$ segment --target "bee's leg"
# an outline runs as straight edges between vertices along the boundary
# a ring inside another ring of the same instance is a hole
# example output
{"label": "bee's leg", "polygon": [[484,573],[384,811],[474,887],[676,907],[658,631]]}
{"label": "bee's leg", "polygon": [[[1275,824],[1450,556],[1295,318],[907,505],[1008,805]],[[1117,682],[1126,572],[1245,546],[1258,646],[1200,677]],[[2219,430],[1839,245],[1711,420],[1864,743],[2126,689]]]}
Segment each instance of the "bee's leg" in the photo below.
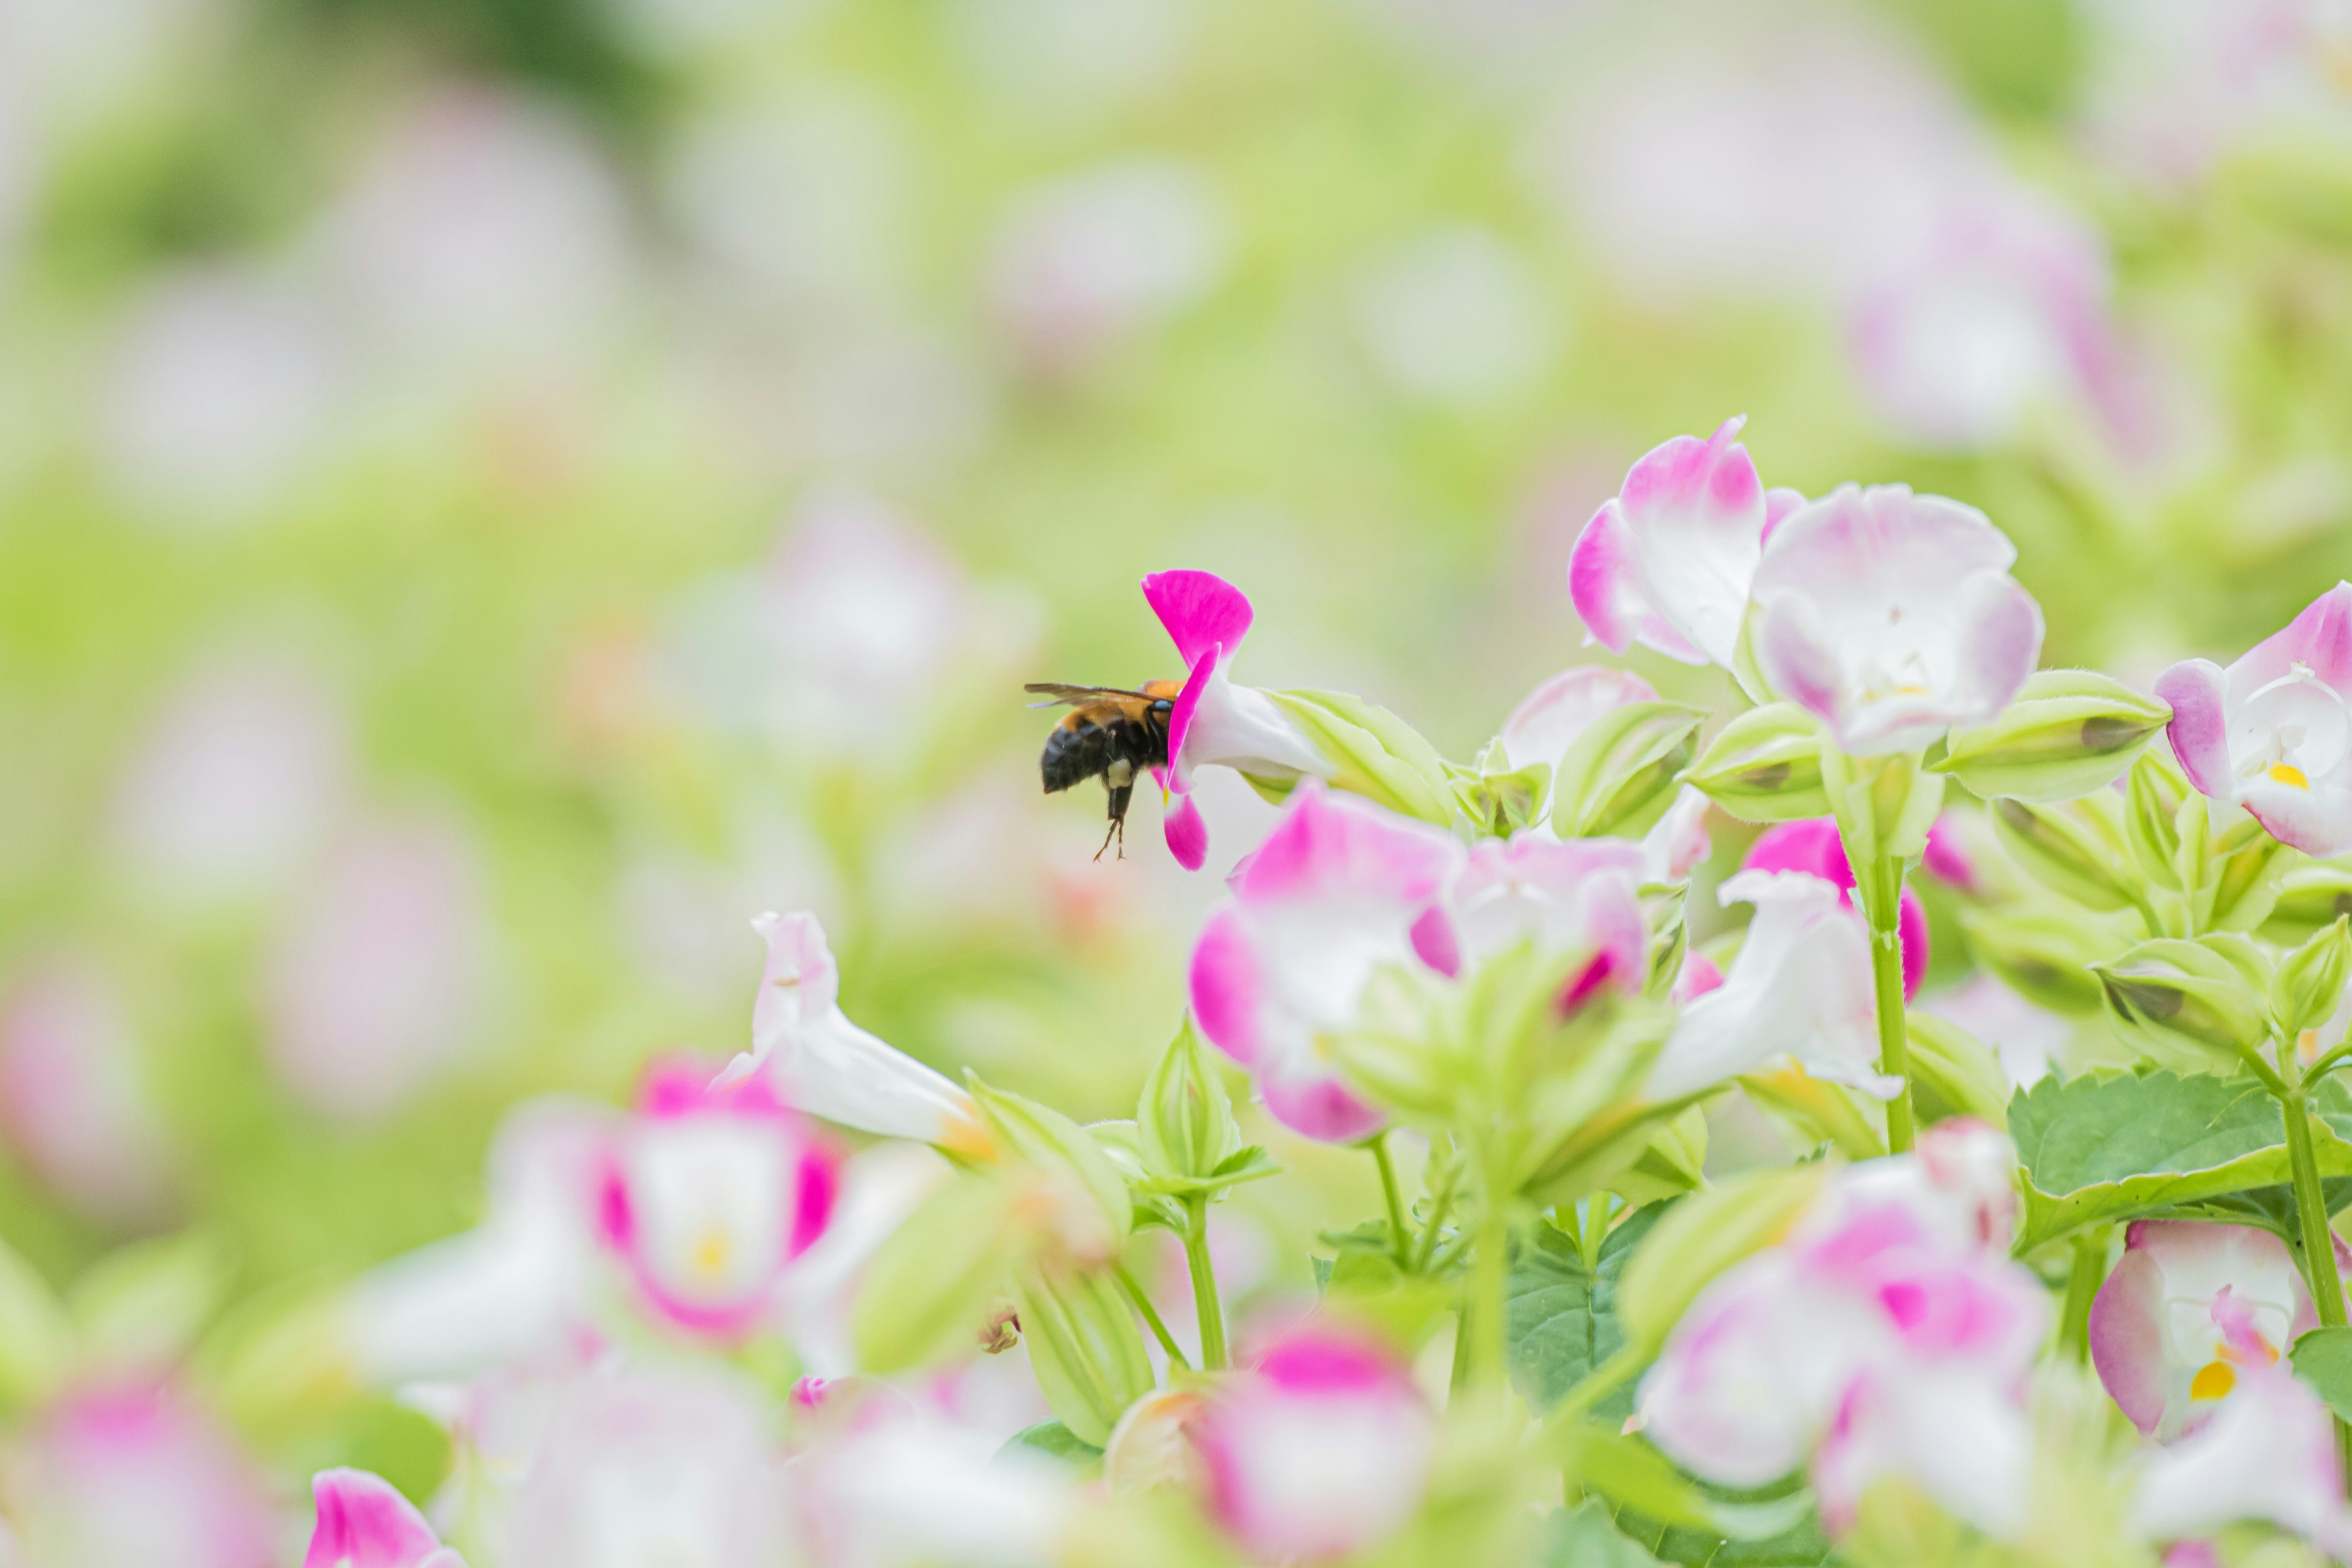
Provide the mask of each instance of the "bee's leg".
{"label": "bee's leg", "polygon": [[1110,848],[1115,838],[1119,844],[1118,858],[1123,859],[1123,827],[1132,792],[1132,784],[1117,786],[1108,786],[1109,827],[1095,858],[1098,860],[1102,853]]}

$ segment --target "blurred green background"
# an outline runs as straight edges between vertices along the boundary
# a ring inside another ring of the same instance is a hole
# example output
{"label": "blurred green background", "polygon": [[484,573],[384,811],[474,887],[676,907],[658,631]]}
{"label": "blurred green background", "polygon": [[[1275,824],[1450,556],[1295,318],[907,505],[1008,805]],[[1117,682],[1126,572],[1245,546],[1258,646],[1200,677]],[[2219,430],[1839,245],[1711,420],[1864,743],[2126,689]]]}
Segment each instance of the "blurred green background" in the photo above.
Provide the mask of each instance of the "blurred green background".
{"label": "blurred green background", "polygon": [[[2352,567],[2352,46],[2318,5],[2141,0],[1696,4],[1536,0],[0,0],[0,1236],[61,1287],[124,1239],[201,1224],[227,1248],[238,1295],[360,1267],[470,1223],[500,1110],[551,1088],[618,1098],[651,1053],[740,1047],[760,954],[744,921],[761,908],[814,908],[835,935],[850,1015],[903,1047],[1097,1115],[1119,1113],[1177,1013],[1182,952],[1217,882],[1176,872],[1142,804],[1127,863],[1096,862],[1097,797],[1039,798],[1024,679],[1132,683],[1173,668],[1134,580],[1174,564],[1223,572],[1257,604],[1242,679],[1361,690],[1467,757],[1538,679],[1588,656],[1561,578],[1575,531],[1648,446],[1740,413],[1767,484],[1901,480],[1976,502],[2010,532],[2050,621],[2047,663],[2098,663],[2137,681],[2187,651],[2235,652]],[[1261,810],[1237,790],[1208,798],[1222,871]],[[1661,687],[1718,700],[1722,679],[1638,658]]]}

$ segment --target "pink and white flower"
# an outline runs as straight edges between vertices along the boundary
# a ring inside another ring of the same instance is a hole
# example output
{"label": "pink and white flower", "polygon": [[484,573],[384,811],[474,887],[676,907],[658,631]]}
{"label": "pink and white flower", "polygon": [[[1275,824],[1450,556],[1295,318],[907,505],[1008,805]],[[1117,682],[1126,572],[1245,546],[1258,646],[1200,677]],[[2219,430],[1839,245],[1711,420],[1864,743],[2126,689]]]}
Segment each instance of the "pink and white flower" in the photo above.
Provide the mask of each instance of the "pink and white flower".
{"label": "pink and white flower", "polygon": [[969,1094],[938,1072],[850,1022],[838,1005],[839,973],[818,920],[811,913],[766,913],[751,923],[768,945],[768,957],[752,1017],[753,1049],[734,1058],[719,1080],[724,1086],[763,1073],[782,1101],[795,1110],[867,1132],[912,1139],[971,1154],[986,1154],[990,1142]]}
{"label": "pink and white flower", "polygon": [[[2272,1234],[2252,1227],[2193,1222],[2141,1220],[2128,1227],[2126,1250],[2094,1302],[2088,1323],[2092,1361],[2112,1398],[2142,1431],[2168,1443],[2206,1425],[2252,1369],[2273,1367],[2299,1334],[2319,1325],[2311,1297],[2285,1247]],[[2339,1257],[2352,1260],[2340,1240]]]}
{"label": "pink and white flower", "polygon": [[600,1202],[601,1237],[626,1266],[642,1296],[666,1321],[688,1331],[721,1339],[737,1337],[760,1324],[773,1308],[783,1273],[824,1234],[840,1182],[837,1156],[816,1141],[763,1078],[714,1087],[700,1064],[685,1059],[658,1065],[646,1077],[636,1116],[614,1129]]}
{"label": "pink and white flower", "polygon": [[2129,1518],[2143,1534],[2160,1541],[2199,1537],[2239,1521],[2264,1521],[2304,1536],[2335,1560],[2352,1560],[2352,1509],[2346,1504],[2344,1478],[2329,1412],[2315,1394],[2283,1368],[2259,1365],[2243,1373],[2240,1387],[2200,1429],[2147,1458],[2135,1488]]}
{"label": "pink and white flower", "polygon": [[1192,569],[1156,573],[1142,579],[1144,595],[1175,645],[1187,673],[1168,721],[1169,764],[1161,783],[1181,798],[1166,817],[1164,830],[1171,851],[1187,869],[1197,869],[1205,858],[1206,834],[1196,805],[1188,798],[1194,768],[1219,764],[1255,777],[1276,781],[1329,776],[1333,765],[1265,691],[1232,683],[1228,667],[1253,621],[1253,608],[1239,589],[1213,574]]}
{"label": "pink and white flower", "polygon": [[[1759,835],[1742,859],[1742,871],[1799,871],[1828,880],[1841,889],[1843,907],[1855,910],[1853,894],[1856,884],[1833,818],[1823,817],[1777,824]],[[1915,999],[1925,976],[1929,956],[1929,933],[1924,905],[1908,887],[1903,889],[1898,908],[1898,932],[1902,945],[1906,1002]]]}
{"label": "pink and white flower", "polygon": [[1473,847],[1438,920],[1426,920],[1415,929],[1416,949],[1426,962],[1449,973],[1525,942],[1548,953],[1575,955],[1583,961],[1560,996],[1564,1012],[1602,989],[1637,994],[1647,978],[1650,931],[1638,897],[1644,862],[1643,847],[1623,839],[1553,840],[1524,833],[1508,842],[1486,838]]}
{"label": "pink and white flower", "polygon": [[1641,1388],[1636,1417],[1661,1449],[1699,1476],[1728,1486],[1761,1485],[1807,1463],[1830,1530],[1848,1528],[1867,1489],[1885,1476],[1906,1476],[1952,1512],[1998,1537],[2024,1522],[2032,1440],[2023,1389],[2051,1316],[2046,1293],[2029,1272],[2008,1260],[2000,1227],[1986,1221],[1982,1147],[2007,1142],[1989,1129],[1961,1127],[1937,1148],[1843,1171],[1784,1244],[1751,1257],[1711,1283],[1675,1328]]}
{"label": "pink and white flower", "polygon": [[[1561,762],[1585,731],[1603,715],[1629,703],[1657,701],[1656,690],[1639,675],[1601,666],[1578,666],[1549,679],[1519,704],[1507,718],[1498,736],[1508,765],[1515,770],[1539,763],[1552,768],[1555,779]],[[1644,881],[1678,881],[1711,852],[1712,843],[1706,827],[1707,798],[1695,787],[1684,785],[1671,807],[1643,840]],[[1549,784],[1531,830],[1549,837],[1559,836],[1549,819],[1551,798]]]}
{"label": "pink and white flower", "polygon": [[1408,1366],[1382,1347],[1325,1326],[1310,1325],[1293,1333],[1262,1355],[1252,1371],[1211,1393],[1187,1429],[1204,1464],[1212,1517],[1257,1562],[1326,1563],[1373,1546],[1404,1526],[1421,1504],[1436,1444],[1437,1420],[1411,1379]]}
{"label": "pink and white flower", "polygon": [[2340,583],[2311,604],[2289,624],[2223,669],[2209,659],[2189,659],[2175,665],[2158,678],[2154,691],[2174,710],[2167,732],[2176,755],[2195,787],[2212,799],[2245,806],[2278,841],[2324,858],[2352,850],[2352,583]]}
{"label": "pink and white flower", "polygon": [[179,1153],[147,1072],[135,1026],[117,985],[95,963],[82,956],[60,954],[37,959],[11,979],[0,1007],[0,1136],[37,1177],[79,1210],[114,1224],[151,1224],[173,1213],[179,1194]]}
{"label": "pink and white flower", "polygon": [[257,1568],[279,1561],[280,1519],[258,1467],[207,1410],[169,1388],[127,1387],[71,1393],[34,1418],[16,1436],[0,1476],[0,1495],[27,1563],[89,1568]]}
{"label": "pink and white flower", "polygon": [[1685,1008],[1651,1072],[1644,1094],[1658,1102],[1691,1096],[1785,1055],[1816,1079],[1841,1084],[1887,1100],[1902,1090],[1902,1079],[1877,1073],[1876,1012],[1867,933],[1835,883],[1802,871],[1747,870],[1727,879],[1717,892],[1722,903],[1749,902],[1756,910],[1723,984],[1694,997]]}
{"label": "pink and white flower", "polygon": [[302,1568],[466,1568],[456,1550],[443,1547],[436,1534],[415,1507],[385,1481],[373,1474],[347,1468],[320,1472],[313,1479],[316,1521]]}
{"label": "pink and white flower", "polygon": [[1568,570],[1571,599],[1591,639],[1622,655],[1635,640],[1683,663],[1731,665],[1766,536],[1802,499],[1791,490],[1765,491],[1745,447],[1735,439],[1746,419],[1741,416],[1726,421],[1709,439],[1676,436],[1633,464],[1618,496],[1604,503],[1577,540]]}
{"label": "pink and white flower", "polygon": [[1459,957],[1443,917],[1432,913],[1462,855],[1449,835],[1358,800],[1332,795],[1316,780],[1300,784],[1265,843],[1233,879],[1234,900],[1213,916],[1192,954],[1190,986],[1194,1018],[1213,1043],[1253,1072],[1268,1110],[1286,1125],[1311,1137],[1346,1142],[1368,1136],[1381,1125],[1381,1113],[1355,1095],[1332,1063],[1326,1039],[1355,1025],[1366,985],[1384,964],[1443,969]]}
{"label": "pink and white flower", "polygon": [[1906,485],[1845,486],[1797,510],[1779,526],[1755,571],[1753,646],[1759,668],[1770,689],[1821,717],[1841,749],[1861,756],[1920,751],[1952,727],[1989,721],[2005,708],[2037,665],[2043,628],[2041,608],[2008,573],[2017,552],[1979,510],[1943,498],[1915,495]]}

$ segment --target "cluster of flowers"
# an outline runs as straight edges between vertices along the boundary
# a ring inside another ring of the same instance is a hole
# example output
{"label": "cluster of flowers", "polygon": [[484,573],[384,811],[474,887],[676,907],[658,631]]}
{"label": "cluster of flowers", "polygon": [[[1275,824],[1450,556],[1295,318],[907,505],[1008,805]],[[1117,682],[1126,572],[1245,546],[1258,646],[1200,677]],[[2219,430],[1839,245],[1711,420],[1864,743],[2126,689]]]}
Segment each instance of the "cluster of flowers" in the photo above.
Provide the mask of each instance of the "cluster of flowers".
{"label": "cluster of flowers", "polygon": [[[1578,542],[1570,590],[1596,641],[1726,668],[1748,703],[1718,729],[1622,671],[1573,668],[1531,694],[1473,766],[1446,763],[1394,717],[1353,698],[1235,685],[1248,601],[1210,574],[1165,572],[1143,584],[1187,670],[1160,777],[1171,850],[1198,868],[1210,837],[1191,794],[1201,768],[1230,767],[1282,805],[1192,948],[1189,1020],[1144,1087],[1134,1120],[1087,1125],[971,1076],[958,1085],[850,1021],[824,932],[811,915],[769,915],[751,1050],[730,1064],[660,1063],[633,1112],[547,1101],[522,1110],[499,1147],[485,1225],[362,1278],[341,1305],[341,1354],[450,1419],[460,1458],[431,1525],[373,1477],[322,1474],[310,1568],[485,1561],[618,1563],[660,1544],[682,1562],[936,1563],[1537,1561],[1539,1550],[1620,1552],[1805,1531],[1852,1563],[2221,1562],[2280,1532],[2352,1554],[2333,1364],[2347,1310],[2323,1177],[2352,1171],[2352,1145],[2333,1130],[2352,922],[2324,923],[2293,949],[2255,938],[2291,870],[2352,847],[2352,584],[2227,669],[2191,660],[2143,695],[2088,671],[2036,672],[2043,626],[2003,536],[1975,509],[1892,485],[1805,497],[1762,487],[1734,422],[1644,457]],[[1929,938],[1911,866],[1980,891],[1999,853],[2063,892],[2127,840],[2163,851],[2137,892],[2149,939],[2086,973],[2138,1062],[2011,1092],[1987,1047],[1916,1013]],[[1304,1138],[1369,1150],[1386,1185],[1387,1215],[1340,1237],[1316,1307],[1229,1352],[1207,1212],[1276,1163],[1244,1137],[1210,1046],[1248,1074],[1268,1115]],[[2068,1180],[2056,1146],[2117,1136],[2075,1116],[2074,1098],[2210,1090],[2228,1110],[2149,1146]],[[1736,1088],[1818,1148],[1816,1158],[1708,1181],[1703,1108]],[[1699,941],[1684,907],[1714,808],[1767,825],[1717,893],[1754,911],[1743,930]],[[1198,1338],[1179,1340],[1128,1258],[1147,1228],[1182,1242]],[[790,1344],[791,1394],[767,1408],[681,1346],[754,1363],[768,1342]],[[1562,1374],[1525,1295],[1565,1279],[1589,1324]],[[972,1358],[1019,1344],[1036,1394],[992,1404]],[[1394,1132],[1428,1143],[1423,1194],[1406,1203],[1390,1153]],[[2149,797],[2112,844],[2060,827]],[[1542,1519],[1561,1479],[1605,1505]],[[1950,780],[1990,807],[1942,815]],[[856,1155],[823,1122],[883,1141]]]}

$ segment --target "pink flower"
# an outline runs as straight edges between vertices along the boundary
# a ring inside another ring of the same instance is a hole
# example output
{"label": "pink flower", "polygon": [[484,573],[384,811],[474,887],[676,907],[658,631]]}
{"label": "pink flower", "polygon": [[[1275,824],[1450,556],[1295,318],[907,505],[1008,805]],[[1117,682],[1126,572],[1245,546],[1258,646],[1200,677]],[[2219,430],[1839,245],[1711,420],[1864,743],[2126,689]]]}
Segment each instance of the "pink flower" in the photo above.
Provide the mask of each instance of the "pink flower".
{"label": "pink flower", "polygon": [[1485,838],[1474,847],[1438,919],[1450,921],[1450,931],[1429,919],[1415,928],[1416,950],[1433,966],[1448,973],[1527,942],[1543,952],[1578,955],[1585,960],[1560,996],[1564,1012],[1604,987],[1629,994],[1640,993],[1647,978],[1650,931],[1638,897],[1644,858],[1640,846],[1620,839],[1556,841],[1524,832],[1509,842]]}
{"label": "pink flower", "polygon": [[[1252,776],[1276,781],[1328,776],[1332,764],[1264,691],[1231,683],[1228,668],[1254,618],[1250,604],[1238,589],[1212,573],[1180,569],[1154,574],[1142,580],[1143,595],[1172,639],[1188,673],[1168,721],[1166,787],[1181,796],[1189,795],[1193,768],[1220,764]],[[1165,829],[1171,852],[1189,869],[1198,868],[1205,854],[1206,837],[1195,805],[1186,798],[1168,816]]]}
{"label": "pink flower", "polygon": [[1709,439],[1677,436],[1645,455],[1630,469],[1619,496],[1603,504],[1578,538],[1568,570],[1571,597],[1591,639],[1621,654],[1635,640],[1684,663],[1731,665],[1767,532],[1801,500],[1793,491],[1765,491],[1745,447],[1734,439],[1745,421],[1742,416],[1726,421]]}
{"label": "pink flower", "polygon": [[1435,1446],[1437,1422],[1401,1362],[1381,1346],[1312,1324],[1279,1342],[1260,1358],[1254,1370],[1212,1394],[1188,1428],[1206,1469],[1212,1515],[1255,1560],[1318,1563],[1346,1556],[1386,1540],[1412,1518],[1423,1494]]}
{"label": "pink flower", "polygon": [[782,1275],[824,1233],[838,1185],[837,1162],[759,1077],[710,1087],[708,1070],[690,1059],[658,1064],[647,1073],[636,1115],[615,1128],[602,1190],[599,1232],[624,1261],[646,1301],[667,1321],[691,1332],[725,1341],[758,1326],[773,1305]]}
{"label": "pink flower", "polygon": [[2352,1510],[2346,1504],[2343,1473],[2328,1411],[2313,1392],[2280,1367],[2249,1367],[2239,1388],[2200,1429],[2147,1458],[2136,1487],[2129,1517],[2144,1535],[2159,1540],[2201,1536],[2234,1521],[2263,1521],[2299,1533],[2336,1561],[2352,1559]]}
{"label": "pink flower", "polygon": [[1312,779],[1299,785],[1266,841],[1233,879],[1234,899],[1213,916],[1192,954],[1190,986],[1194,1018],[1210,1040],[1255,1075],[1260,1095],[1277,1120],[1309,1137],[1349,1142],[1377,1131],[1382,1118],[1347,1086],[1318,1045],[1319,1037],[1354,1026],[1366,984],[1385,963],[1444,968],[1449,931],[1432,912],[1462,856],[1450,836],[1350,797],[1333,796]]}
{"label": "pink flower", "polygon": [[1985,722],[2001,712],[2037,665],[2043,620],[2037,603],[2009,574],[2015,547],[1978,510],[1943,498],[1915,495],[1907,486],[1844,487],[1792,512],[1775,531],[1753,575],[1754,649],[1760,672],[1773,691],[1821,717],[1842,749],[1860,756],[1920,751],[1955,726]]}
{"label": "pink flower", "polygon": [[865,1131],[919,1141],[976,1155],[987,1152],[988,1141],[968,1093],[938,1072],[850,1022],[838,1005],[839,973],[817,918],[803,911],[782,916],[770,911],[753,919],[752,927],[768,944],[768,956],[752,1016],[753,1049],[733,1059],[719,1079],[723,1085],[764,1073],[782,1102],[801,1111]]}
{"label": "pink flower", "polygon": [[1761,1485],[1811,1460],[1812,1480],[1832,1531],[1847,1529],[1868,1487],[1888,1475],[1908,1478],[1950,1511],[1998,1537],[2015,1531],[2026,1514],[2032,1444],[2023,1385],[2049,1323],[2048,1296],[2032,1275],[2006,1258],[2005,1236],[1986,1216],[1986,1151],[2006,1154],[2006,1140],[1990,1129],[1958,1126],[1939,1147],[1844,1170],[1783,1245],[1756,1255],[1712,1282],[1677,1325],[1641,1387],[1638,1417],[1659,1447],[1697,1475],[1729,1486]]}
{"label": "pink flower", "polygon": [[[1568,752],[1591,724],[1607,713],[1630,703],[1656,701],[1657,691],[1638,675],[1601,666],[1579,666],[1559,673],[1540,685],[1510,713],[1498,736],[1510,768],[1518,769],[1540,763],[1557,772]],[[1706,826],[1707,798],[1694,787],[1684,785],[1670,809],[1643,839],[1643,880],[1661,882],[1680,880],[1713,849]],[[1549,820],[1551,802],[1549,785],[1532,831],[1557,838],[1559,830]]]}
{"label": "pink flower", "polygon": [[[2167,1443],[2204,1426],[2242,1381],[2247,1369],[2274,1365],[2298,1335],[2319,1324],[2308,1291],[2284,1246],[2272,1234],[2252,1227],[2193,1222],[2142,1220],[2128,1227],[2125,1254],[2102,1287],[2089,1317],[2090,1346],[2094,1364],[2112,1397],[2140,1429]],[[2352,1262],[2352,1253],[2338,1240],[2339,1258]]]}
{"label": "pink flower", "polygon": [[317,1519],[302,1568],[466,1568],[457,1552],[442,1546],[436,1533],[412,1503],[382,1479],[363,1471],[341,1468],[320,1472],[312,1480]]}
{"label": "pink flower", "polygon": [[2173,750],[2195,787],[2212,799],[2244,805],[2277,840],[2321,858],[2352,850],[2352,720],[2346,708],[2352,692],[2352,583],[2340,583],[2306,607],[2288,626],[2255,646],[2225,670],[2208,659],[2189,659],[2175,665],[2157,679],[2156,694],[2174,708],[2168,732]]}
{"label": "pink flower", "polygon": [[1806,872],[1748,870],[1728,879],[1717,892],[1723,903],[1751,902],[1756,911],[1723,982],[1689,1000],[1652,1070],[1644,1093],[1659,1102],[1694,1095],[1786,1055],[1812,1076],[1886,1100],[1901,1090],[1901,1079],[1878,1074],[1875,1003],[1867,934],[1834,883]]}
{"label": "pink flower", "polygon": [[145,1068],[131,1019],[112,980],[86,959],[63,955],[39,961],[14,978],[0,1009],[0,1132],[37,1177],[77,1208],[114,1224],[152,1222],[174,1212],[179,1157]]}
{"label": "pink flower", "polygon": [[[1852,895],[1856,884],[1832,817],[1822,817],[1773,825],[1756,839],[1742,860],[1742,871],[1798,871],[1827,879],[1842,890],[1842,907],[1855,909]],[[1898,929],[1902,948],[1906,1002],[1916,998],[1929,960],[1929,935],[1925,909],[1916,893],[1906,887],[1902,892],[1898,910]]]}
{"label": "pink flower", "polygon": [[1922,865],[1932,876],[1963,892],[1973,894],[1982,890],[1981,874],[1962,828],[1955,826],[1953,815],[1948,812],[1938,816],[1929,828]]}
{"label": "pink flower", "polygon": [[124,1388],[72,1394],[29,1423],[8,1460],[5,1482],[9,1515],[29,1563],[89,1568],[264,1568],[283,1561],[278,1549],[280,1519],[257,1468],[226,1430],[200,1407],[168,1389]]}

